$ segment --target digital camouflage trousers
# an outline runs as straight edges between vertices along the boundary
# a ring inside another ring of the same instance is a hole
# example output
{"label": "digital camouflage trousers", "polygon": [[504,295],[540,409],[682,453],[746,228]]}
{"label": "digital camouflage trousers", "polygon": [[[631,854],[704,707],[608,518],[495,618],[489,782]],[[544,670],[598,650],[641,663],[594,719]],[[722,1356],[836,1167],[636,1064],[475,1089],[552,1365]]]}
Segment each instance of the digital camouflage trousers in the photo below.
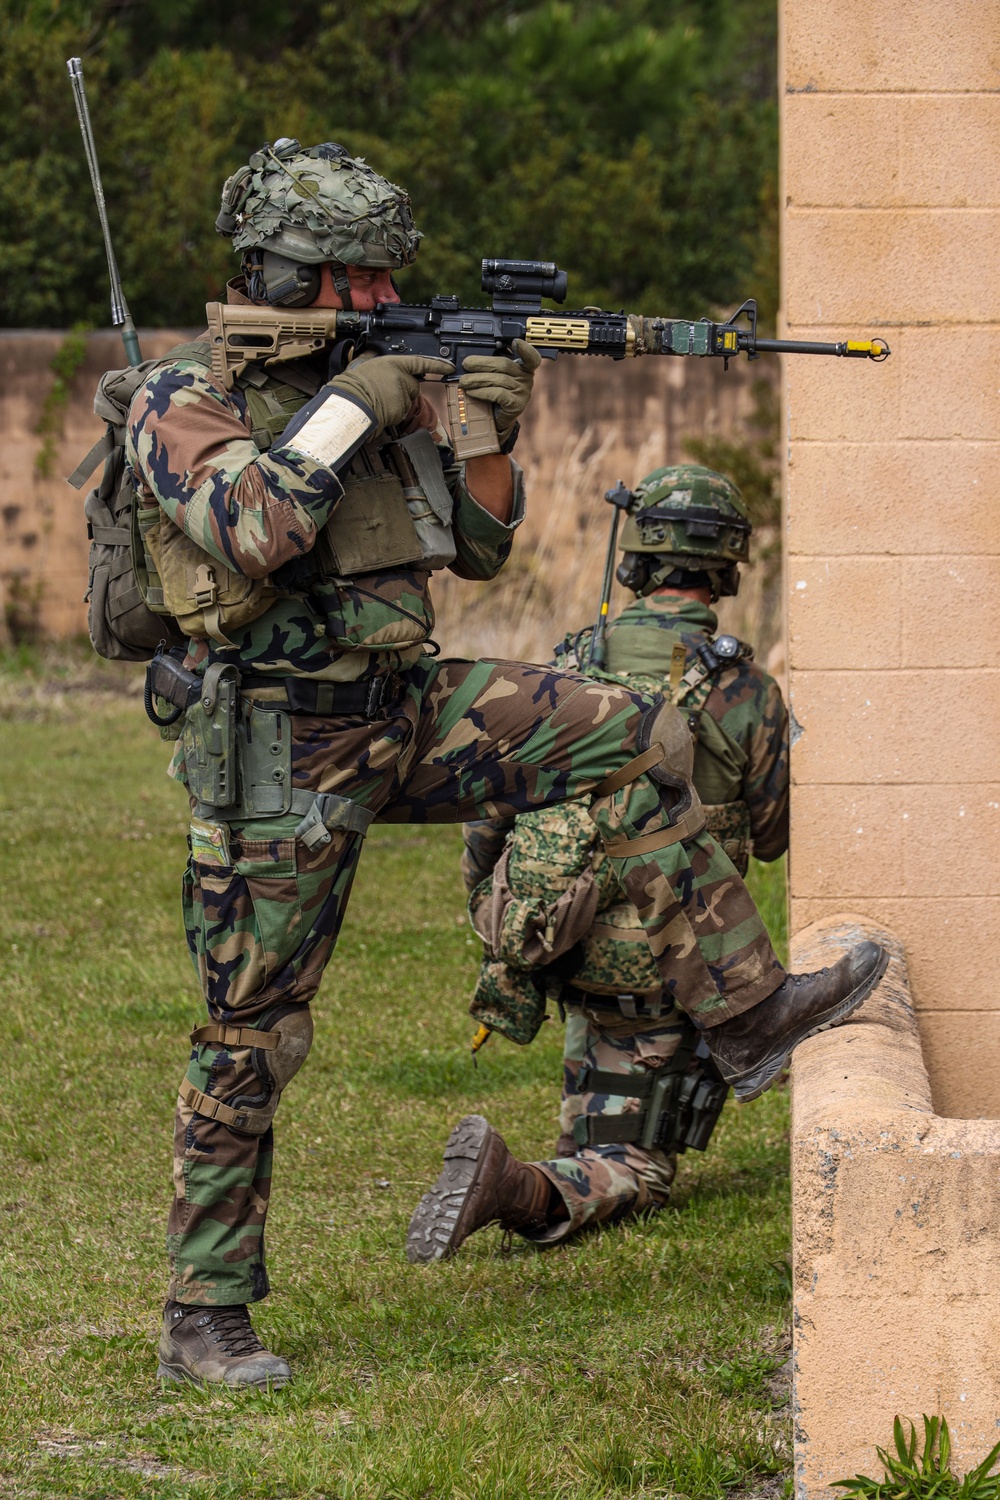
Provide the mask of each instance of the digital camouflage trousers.
{"label": "digital camouflage trousers", "polygon": [[[649,701],[625,689],[538,666],[501,661],[441,661],[427,656],[405,674],[403,696],[392,716],[382,721],[298,715],[291,718],[293,784],[296,789],[337,793],[361,804],[386,822],[451,822],[513,814],[589,793],[636,755],[636,735]],[[335,831],[331,842],[312,850],[295,837],[296,815],[229,826],[223,857],[204,858],[204,840],[195,840],[183,883],[187,938],[212,1022],[233,1026],[267,1025],[275,1007],[305,1007],[316,993],[342,923],[362,843],[356,834]],[[781,984],[783,973],[752,900],[722,849],[704,833],[642,853],[614,858],[615,869],[641,920],[668,993],[703,1027],[710,1027],[757,1004]],[[175,1193],[168,1225],[172,1297],[185,1303],[221,1305],[258,1300],[268,1293],[263,1240],[271,1177],[273,1133],[245,1134],[179,1100],[175,1129]],[[643,774],[594,802],[592,816],[605,841],[644,839],[668,827],[672,793]],[[250,1047],[199,1041],[192,1047],[188,1084],[222,1103],[260,1092]],[[682,941],[667,928],[683,912]]]}
{"label": "digital camouflage trousers", "polygon": [[[618,1222],[640,1212],[665,1207],[676,1170],[676,1156],[655,1148],[647,1150],[632,1142],[577,1146],[572,1130],[579,1115],[606,1116],[639,1112],[641,1101],[628,1092],[627,1075],[644,1075],[667,1064],[681,1043],[683,1015],[676,1009],[656,1019],[626,1019],[604,1009],[594,1010],[567,1006],[562,1100],[559,1117],[560,1131],[553,1159],[535,1163],[556,1187],[565,1204],[569,1217],[526,1237],[553,1244],[588,1225]],[[624,1075],[621,1094],[578,1092],[578,1078],[583,1067]]]}

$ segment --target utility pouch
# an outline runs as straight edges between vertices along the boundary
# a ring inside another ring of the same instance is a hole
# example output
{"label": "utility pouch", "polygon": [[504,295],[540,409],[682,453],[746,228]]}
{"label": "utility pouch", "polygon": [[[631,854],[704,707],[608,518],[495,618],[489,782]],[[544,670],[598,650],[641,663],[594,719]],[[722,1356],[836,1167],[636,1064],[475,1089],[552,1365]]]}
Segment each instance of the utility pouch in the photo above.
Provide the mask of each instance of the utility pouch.
{"label": "utility pouch", "polygon": [[283,815],[290,810],[292,798],[291,753],[291,728],[289,716],[284,712],[245,702],[236,738],[239,773],[239,808],[237,816],[241,819]]}
{"label": "utility pouch", "polygon": [[216,662],[209,666],[202,680],[200,697],[187,713],[182,736],[188,789],[197,802],[220,812],[230,812],[237,799],[236,729],[239,701],[238,696],[239,674],[235,666]]}
{"label": "utility pouch", "polygon": [[455,560],[456,552],[453,525],[454,500],[445,483],[437,446],[428,430],[422,428],[392,443],[389,452],[402,478],[404,498],[420,545],[423,564],[430,571],[443,569]]}
{"label": "utility pouch", "polygon": [[254,578],[232,571],[200,547],[158,507],[151,518],[143,517],[139,522],[147,573],[157,579],[159,603],[149,607],[173,616],[186,635],[198,638],[211,638],[225,645],[230,644],[226,631],[239,629],[264,613],[279,595],[279,590],[265,579]]}
{"label": "utility pouch", "polygon": [[348,473],[341,476],[345,492],[317,538],[314,553],[320,575],[346,577],[388,570],[421,562],[421,546],[404,497],[402,480],[393,472],[375,474]]}

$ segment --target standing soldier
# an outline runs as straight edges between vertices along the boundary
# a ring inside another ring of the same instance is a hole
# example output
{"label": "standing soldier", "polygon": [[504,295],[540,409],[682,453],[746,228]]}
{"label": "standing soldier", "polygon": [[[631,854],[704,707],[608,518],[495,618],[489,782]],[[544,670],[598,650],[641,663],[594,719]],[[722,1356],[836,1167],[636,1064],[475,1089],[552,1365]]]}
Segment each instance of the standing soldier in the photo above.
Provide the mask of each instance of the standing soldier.
{"label": "standing soldier", "polygon": [[[493,1221],[537,1241],[553,1243],[592,1223],[614,1222],[667,1204],[679,1147],[705,1147],[727,1092],[679,1003],[684,998],[673,983],[663,986],[634,907],[624,898],[581,802],[466,826],[463,868],[473,919],[486,949],[471,1013],[522,1042],[535,1033],[550,998],[566,1016],[563,1095],[555,1160],[519,1163],[485,1119],[470,1115],[458,1125],[446,1149],[444,1171],[413,1215],[407,1246],[410,1260],[431,1260],[453,1253],[470,1233]],[[788,849],[788,717],[778,684],[752,660],[753,648],[717,630],[712,602],[738,592],[740,563],[748,560],[751,527],[740,492],[728,478],[699,465],[657,468],[633,492],[620,544],[625,554],[616,577],[638,596],[607,630],[607,672],[651,697],[662,693],[683,714],[694,743],[693,779],[711,832],[743,875],[751,850],[762,861],[776,860]],[[592,633],[583,632],[571,649],[586,663]],[[764,1090],[741,1089],[744,1099]]]}
{"label": "standing soldier", "polygon": [[[711,836],[690,778],[691,740],[680,714],[621,686],[519,662],[438,660],[428,648],[434,621],[428,579],[436,567],[487,580],[504,564],[525,505],[520,470],[509,456],[540,359],[530,345],[516,341],[510,353],[466,359],[461,388],[493,406],[502,451],[457,464],[419,379],[454,372],[446,361],[389,355],[344,361],[339,348],[264,372],[251,366],[230,391],[212,376],[204,342],[155,367],[131,404],[126,445],[148,570],[190,639],[186,663],[201,679],[172,768],[193,800],[183,906],[189,945],[209,1014],[196,1031],[176,1114],[174,1192],[168,1235],[172,1272],[159,1352],[162,1378],[257,1386],[288,1381],[289,1365],[259,1344],[247,1308],[268,1293],[263,1233],[270,1188],[273,1120],[281,1092],[303,1063],[313,1034],[309,1008],[338,935],[364,835],[371,820],[436,822],[509,815],[585,795],[618,879],[638,905],[650,949],[729,1077],[765,1081],[803,1037],[846,1016],[877,983],[887,960],[878,945],[862,944],[835,967],[795,981],[783,971],[746,889]],[[419,243],[406,194],[337,146],[280,141],[257,152],[225,185],[218,226],[244,258],[230,298],[277,306],[369,309],[398,300],[391,273],[413,261]]]}

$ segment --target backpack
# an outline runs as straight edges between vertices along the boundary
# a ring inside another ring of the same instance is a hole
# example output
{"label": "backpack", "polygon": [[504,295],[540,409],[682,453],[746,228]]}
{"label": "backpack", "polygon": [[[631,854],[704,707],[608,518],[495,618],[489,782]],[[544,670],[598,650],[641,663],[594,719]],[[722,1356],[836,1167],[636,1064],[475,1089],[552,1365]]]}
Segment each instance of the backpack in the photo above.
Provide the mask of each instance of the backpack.
{"label": "backpack", "polygon": [[88,631],[96,653],[107,660],[149,661],[162,641],[168,646],[183,645],[185,638],[165,608],[160,580],[150,571],[148,555],[140,537],[134,489],[125,464],[126,417],[136,393],[159,365],[183,357],[210,364],[209,344],[202,342],[179,346],[160,359],[144,361],[137,366],[107,371],[100,379],[94,399],[95,414],[106,422],[106,432],[67,479],[79,491],[103,459],[103,468],[99,484],[88,492],[84,505],[89,537]]}

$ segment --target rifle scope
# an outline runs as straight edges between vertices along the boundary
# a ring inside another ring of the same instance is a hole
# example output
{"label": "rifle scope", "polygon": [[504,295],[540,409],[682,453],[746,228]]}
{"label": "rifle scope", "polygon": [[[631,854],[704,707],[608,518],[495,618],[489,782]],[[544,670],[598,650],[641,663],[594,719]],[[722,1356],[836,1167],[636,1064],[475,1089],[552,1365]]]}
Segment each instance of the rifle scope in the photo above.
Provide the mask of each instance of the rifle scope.
{"label": "rifle scope", "polygon": [[560,303],[565,301],[568,288],[567,273],[559,270],[555,263],[550,262],[495,259],[482,259],[482,289],[493,296],[495,306],[504,306],[528,302],[537,306],[543,296]]}

